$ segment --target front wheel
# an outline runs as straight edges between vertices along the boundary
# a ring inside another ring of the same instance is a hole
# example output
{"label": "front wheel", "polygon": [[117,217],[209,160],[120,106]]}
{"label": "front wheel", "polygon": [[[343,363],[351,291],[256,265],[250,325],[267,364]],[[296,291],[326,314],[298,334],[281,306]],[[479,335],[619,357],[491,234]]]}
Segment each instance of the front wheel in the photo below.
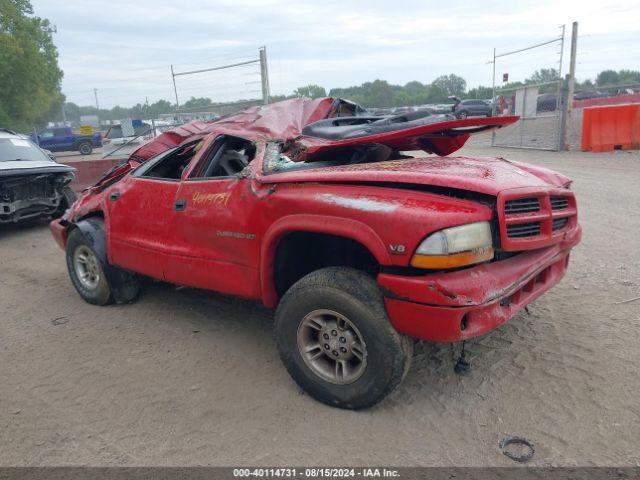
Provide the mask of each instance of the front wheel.
{"label": "front wheel", "polygon": [[77,227],[69,235],[66,248],[66,260],[70,278],[75,288],[82,298],[89,303],[96,305],[107,305],[113,301],[112,291],[106,276],[98,255],[91,244]]}
{"label": "front wheel", "polygon": [[349,409],[360,409],[370,407],[382,400],[400,384],[410,365],[413,346],[412,340],[399,334],[392,326],[386,312],[381,292],[374,280],[360,271],[342,267],[331,267],[312,272],[300,280],[284,295],[276,312],[275,335],[282,361],[294,380],[315,399],[332,406]]}

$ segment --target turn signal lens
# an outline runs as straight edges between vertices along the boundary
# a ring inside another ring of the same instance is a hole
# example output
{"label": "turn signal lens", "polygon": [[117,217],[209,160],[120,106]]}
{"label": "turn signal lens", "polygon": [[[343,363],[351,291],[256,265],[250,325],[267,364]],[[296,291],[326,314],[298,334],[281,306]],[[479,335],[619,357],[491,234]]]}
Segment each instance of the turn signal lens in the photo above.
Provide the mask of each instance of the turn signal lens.
{"label": "turn signal lens", "polygon": [[420,244],[411,260],[411,265],[418,268],[439,269],[455,268],[491,260],[494,255],[491,231],[489,222],[479,222],[448,228],[434,233],[429,236]]}
{"label": "turn signal lens", "polygon": [[448,255],[426,255],[416,254],[412,257],[411,264],[413,267],[430,269],[444,269],[455,268],[479,263],[490,260],[494,257],[494,251],[492,247]]}

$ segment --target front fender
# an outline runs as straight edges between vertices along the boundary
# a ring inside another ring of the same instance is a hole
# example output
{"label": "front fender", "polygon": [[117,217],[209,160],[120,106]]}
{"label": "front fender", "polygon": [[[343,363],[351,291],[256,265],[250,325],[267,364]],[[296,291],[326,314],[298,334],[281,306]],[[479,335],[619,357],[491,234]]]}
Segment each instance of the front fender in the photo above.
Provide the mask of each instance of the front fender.
{"label": "front fender", "polygon": [[315,232],[345,237],[358,242],[368,249],[380,264],[387,265],[391,263],[390,256],[384,243],[375,231],[365,223],[348,218],[320,215],[293,214],[281,218],[274,222],[265,233],[261,247],[260,264],[260,279],[262,300],[265,306],[272,308],[277,305],[278,297],[275,287],[274,276],[274,264],[276,250],[280,240],[288,233],[295,231]]}

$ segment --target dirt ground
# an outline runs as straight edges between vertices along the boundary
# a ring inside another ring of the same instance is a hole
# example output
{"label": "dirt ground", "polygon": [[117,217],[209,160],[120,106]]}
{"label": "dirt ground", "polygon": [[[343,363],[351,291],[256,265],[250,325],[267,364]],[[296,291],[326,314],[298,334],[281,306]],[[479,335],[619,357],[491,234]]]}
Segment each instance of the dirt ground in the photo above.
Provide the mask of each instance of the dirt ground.
{"label": "dirt ground", "polygon": [[272,312],[255,304],[205,292],[156,283],[150,285],[135,305],[100,308],[83,303],[68,281],[63,253],[54,245],[45,223],[0,229],[0,465],[396,465],[514,466],[514,462],[503,455],[497,445],[506,434],[528,437],[537,447],[531,465],[640,465],[640,455],[640,189],[640,154],[619,151],[611,154],[559,153],[488,148],[470,145],[462,154],[506,157],[554,168],[573,178],[585,237],[573,254],[569,271],[562,283],[494,333],[467,343],[473,370],[467,378],[454,374],[451,345],[422,344],[417,350],[412,368],[401,387],[377,407],[363,412],[342,411],[321,405],[300,391],[280,363],[271,332]]}

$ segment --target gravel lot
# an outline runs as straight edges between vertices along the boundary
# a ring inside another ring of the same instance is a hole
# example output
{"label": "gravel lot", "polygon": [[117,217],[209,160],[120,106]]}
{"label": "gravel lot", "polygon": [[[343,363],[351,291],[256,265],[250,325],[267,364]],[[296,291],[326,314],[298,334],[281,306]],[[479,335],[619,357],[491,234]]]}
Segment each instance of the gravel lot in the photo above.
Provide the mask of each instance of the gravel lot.
{"label": "gravel lot", "polygon": [[523,435],[536,444],[533,465],[640,465],[640,299],[640,157],[638,152],[616,152],[611,154],[561,153],[485,148],[480,139],[461,151],[469,155],[497,155],[555,168],[573,178],[580,205],[585,238],[573,254],[569,272],[562,283],[500,329],[467,345],[474,371],[466,378],[454,375],[451,345],[420,344],[412,368],[401,387],[379,406],[364,412],[339,411],[319,404],[300,391],[280,363],[271,332],[272,313],[255,304],[205,292],[152,282],[135,305],[100,308],[82,302],[67,278],[63,253],[55,246],[44,222],[21,227],[0,227],[0,289],[0,465],[399,465],[514,466],[497,447],[504,435]]}

